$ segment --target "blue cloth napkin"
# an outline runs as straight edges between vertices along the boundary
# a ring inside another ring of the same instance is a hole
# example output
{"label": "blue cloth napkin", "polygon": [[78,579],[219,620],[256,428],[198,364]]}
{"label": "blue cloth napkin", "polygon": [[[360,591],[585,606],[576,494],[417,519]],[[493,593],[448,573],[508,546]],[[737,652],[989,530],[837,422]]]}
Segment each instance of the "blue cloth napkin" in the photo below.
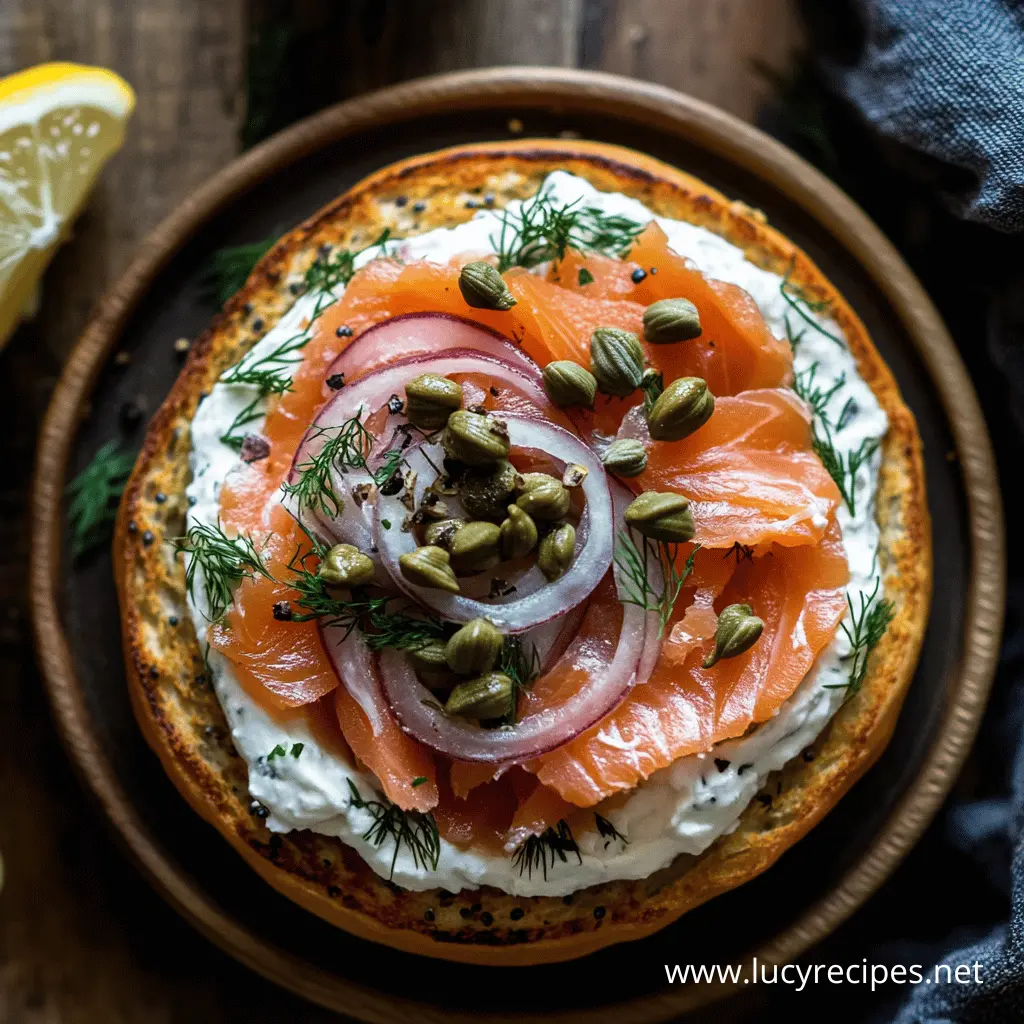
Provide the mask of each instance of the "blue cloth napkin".
{"label": "blue cloth napkin", "polygon": [[881,135],[907,148],[929,163],[936,183],[957,215],[1009,232],[1024,230],[1024,0],[857,0],[865,41],[860,58],[851,67],[829,66],[839,88]]}

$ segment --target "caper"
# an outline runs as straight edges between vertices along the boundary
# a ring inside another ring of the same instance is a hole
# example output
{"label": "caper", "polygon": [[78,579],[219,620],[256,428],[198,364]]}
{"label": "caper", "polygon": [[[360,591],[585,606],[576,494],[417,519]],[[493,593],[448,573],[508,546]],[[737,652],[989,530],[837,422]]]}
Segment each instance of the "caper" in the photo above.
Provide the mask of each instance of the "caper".
{"label": "caper", "polygon": [[373,561],[351,544],[337,544],[328,551],[317,570],[317,575],[329,585],[348,588],[366,585],[372,581],[375,573]]}
{"label": "caper", "polygon": [[647,455],[646,450],[642,442],[636,439],[624,438],[612,442],[605,451],[602,457],[602,461],[606,469],[622,477],[634,477],[643,472],[647,466]]}
{"label": "caper", "polygon": [[555,404],[562,407],[581,406],[589,408],[593,406],[597,388],[597,381],[592,373],[582,366],[570,360],[562,360],[549,363],[543,370],[543,384],[548,395]]}
{"label": "caper", "polygon": [[734,657],[747,651],[760,637],[764,628],[764,621],[753,614],[752,606],[743,604],[735,604],[725,607],[718,617],[714,649],[702,663],[704,668],[709,668],[715,665],[720,659]]}
{"label": "caper", "polygon": [[662,344],[679,342],[693,339],[699,337],[702,331],[698,309],[691,301],[684,298],[660,300],[648,306],[643,316],[644,339],[653,344]]}
{"label": "caper", "polygon": [[463,400],[463,390],[460,384],[445,377],[432,373],[425,373],[414,378],[406,384],[406,416],[412,424],[426,431],[436,430],[444,426],[452,412],[461,408]]}
{"label": "caper", "polygon": [[450,565],[450,554],[440,547],[426,545],[399,557],[400,570],[405,578],[415,585],[426,588],[443,590],[452,593],[459,593],[460,586]]}
{"label": "caper", "polygon": [[427,545],[448,549],[452,537],[457,530],[465,525],[465,520],[458,518],[447,518],[429,524],[425,529],[424,538]]}
{"label": "caper", "polygon": [[456,685],[452,690],[444,706],[446,713],[485,720],[502,717],[510,711],[514,690],[514,684],[510,677],[500,672],[489,673]]}
{"label": "caper", "polygon": [[632,501],[625,511],[624,518],[627,525],[653,540],[674,543],[689,541],[693,538],[695,530],[689,499],[679,493],[647,491]]}
{"label": "caper", "polygon": [[533,550],[538,540],[538,531],[534,520],[515,503],[506,507],[508,516],[500,525],[500,546],[502,555],[507,559],[523,558]]}
{"label": "caper", "polygon": [[501,275],[495,267],[483,261],[475,261],[465,265],[461,270],[458,282],[460,291],[468,306],[478,308],[505,311],[516,305],[516,300],[505,283]]}
{"label": "caper", "polygon": [[678,378],[667,386],[647,413],[647,418],[650,435],[654,440],[675,441],[683,439],[696,431],[708,421],[714,411],[715,401],[704,380],[697,377]]}
{"label": "caper", "polygon": [[575,548],[576,532],[571,524],[566,523],[559,526],[541,540],[538,552],[537,564],[547,579],[551,582],[563,575],[571,564]]}
{"label": "caper", "polygon": [[541,473],[528,473],[523,476],[521,493],[515,504],[536,520],[551,521],[562,519],[568,512],[570,505],[570,493],[561,481],[547,474]]}
{"label": "caper", "polygon": [[503,421],[494,417],[459,409],[449,416],[442,438],[442,444],[447,457],[472,466],[489,465],[507,457],[510,449],[507,427]]}
{"label": "caper", "polygon": [[469,570],[486,568],[495,564],[500,560],[499,551],[500,528],[493,523],[482,521],[472,521],[457,530],[450,539],[449,548],[453,560],[459,568]]}
{"label": "caper", "polygon": [[600,328],[593,332],[591,339],[591,369],[600,390],[607,394],[620,397],[627,397],[640,386],[643,373],[644,352],[641,343],[634,333],[616,328]]}
{"label": "caper", "polygon": [[446,644],[444,640],[430,640],[422,646],[408,651],[409,657],[417,673],[426,676],[431,683],[436,684],[442,681],[450,673],[446,658]]}
{"label": "caper", "polygon": [[504,642],[504,638],[498,629],[486,618],[477,618],[467,623],[452,635],[445,648],[445,656],[447,664],[453,671],[463,675],[469,675],[491,671],[501,652]]}
{"label": "caper", "polygon": [[501,460],[490,473],[471,473],[466,475],[459,487],[460,496],[465,511],[475,519],[501,519],[504,515],[505,509],[521,479],[514,466],[506,460]]}

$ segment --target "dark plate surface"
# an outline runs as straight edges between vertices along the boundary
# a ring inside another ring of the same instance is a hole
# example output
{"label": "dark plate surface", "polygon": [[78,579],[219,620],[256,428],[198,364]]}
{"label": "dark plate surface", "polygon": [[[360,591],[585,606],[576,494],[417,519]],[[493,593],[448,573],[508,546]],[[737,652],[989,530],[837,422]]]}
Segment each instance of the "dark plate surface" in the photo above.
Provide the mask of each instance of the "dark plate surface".
{"label": "dark plate surface", "polygon": [[[180,368],[173,340],[200,334],[214,312],[203,291],[202,272],[212,251],[288,229],[369,172],[403,157],[461,142],[510,138],[509,118],[521,119],[524,135],[550,136],[565,132],[631,146],[686,169],[730,195],[767,211],[770,221],[806,250],[848,298],[892,368],[924,440],[935,550],[942,553],[940,577],[919,667],[888,751],[831,815],[763,877],[711,902],[649,939],[612,948],[575,963],[520,969],[514,980],[500,969],[464,966],[392,952],[349,937],[294,906],[239,863],[237,856],[179,797],[136,728],[125,687],[116,599],[108,559],[101,553],[72,566],[55,533],[41,540],[53,545],[51,572],[64,565],[54,607],[36,606],[41,652],[62,729],[76,760],[135,854],[174,902],[215,939],[264,973],[330,1005],[373,1020],[399,1019],[400,1006],[386,1001],[389,992],[422,993],[441,1019],[490,1014],[604,1011],[620,1020],[665,1020],[684,1006],[686,995],[665,986],[663,962],[726,963],[777,940],[790,956],[832,927],[877,885],[926,823],[959,766],[986,695],[998,618],[1002,557],[995,478],[980,416],[951,423],[946,400],[962,369],[940,324],[925,352],[921,340],[938,322],[907,271],[890,250],[871,249],[872,238],[811,212],[806,190],[832,188],[793,156],[767,140],[762,165],[732,150],[728,119],[668,93],[683,111],[718,124],[714,139],[703,126],[657,124],[638,98],[644,87],[593,76],[601,90],[566,91],[570,76],[522,73],[529,90],[508,83],[504,101],[495,78],[488,78],[494,93],[446,113],[416,113],[412,102],[394,106],[395,116],[331,142],[336,126],[276,157],[253,188],[225,187],[215,211],[168,258],[147,286],[144,274],[120,294],[129,315],[120,330],[113,314],[72,372],[97,380],[70,382],[92,409],[76,433],[51,421],[48,431],[63,430],[70,474],[81,468],[104,441],[120,434],[136,445]],[[129,365],[118,368],[108,356],[121,349],[132,353]],[[125,408],[140,407],[143,422],[125,427]],[[988,530],[988,560],[982,565],[978,530]],[[42,463],[58,436],[46,433]],[[989,583],[971,591],[980,571]],[[53,635],[63,629],[67,650]]]}

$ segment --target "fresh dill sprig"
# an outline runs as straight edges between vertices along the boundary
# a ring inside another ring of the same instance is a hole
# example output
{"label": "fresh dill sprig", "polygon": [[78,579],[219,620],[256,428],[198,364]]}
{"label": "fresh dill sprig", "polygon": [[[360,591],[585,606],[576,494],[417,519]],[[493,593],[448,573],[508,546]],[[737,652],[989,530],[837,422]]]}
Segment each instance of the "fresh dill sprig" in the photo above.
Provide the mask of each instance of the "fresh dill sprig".
{"label": "fresh dill sprig", "polygon": [[197,573],[201,573],[202,586],[207,608],[203,615],[210,621],[218,621],[223,618],[231,604],[235,587],[244,579],[260,576],[273,580],[249,535],[241,534],[232,538],[224,533],[218,521],[216,526],[196,524],[189,528],[185,537],[174,542],[176,552],[184,552],[190,556],[186,570],[186,587],[195,602],[196,597]]}
{"label": "fresh dill sprig", "polygon": [[290,620],[296,622],[322,620],[324,625],[343,629],[345,639],[355,628],[361,630],[370,649],[376,651],[386,648],[417,651],[431,641],[444,635],[444,626],[438,619],[387,612],[389,603],[402,599],[394,596],[369,596],[357,591],[348,600],[337,597],[318,574],[307,565],[309,558],[320,560],[327,551],[314,541],[314,548],[301,554],[298,548],[288,563],[292,576],[286,583],[299,595],[294,603],[303,611]]}
{"label": "fresh dill sprig", "polygon": [[599,835],[605,839],[605,849],[613,841],[619,841],[624,845],[628,845],[629,842],[625,835],[619,832],[611,822],[595,811],[595,824]]}
{"label": "fresh dill sprig", "polygon": [[[810,327],[829,339],[841,348],[846,349],[843,339],[823,327],[811,313],[827,313],[831,307],[828,302],[813,299],[790,280],[794,265],[792,259],[786,272],[780,282],[780,293],[790,310],[794,313]],[[787,313],[785,323],[791,347],[796,347],[803,334],[793,336]]]}
{"label": "fresh dill sprig", "polygon": [[526,644],[520,636],[508,636],[505,640],[501,653],[498,670],[510,678],[514,684],[510,697],[510,706],[501,723],[505,725],[514,725],[517,719],[518,696],[521,691],[526,690],[541,673],[542,666],[539,652],[534,644]]}
{"label": "fresh dill sprig", "polygon": [[816,361],[806,369],[795,374],[792,386],[797,395],[805,401],[824,426],[830,426],[830,421],[827,410],[828,404],[833,397],[845,384],[846,380],[845,373],[841,373],[837,379],[828,387],[819,384],[816,378],[820,364]]}
{"label": "fresh dill sprig", "polygon": [[[642,546],[638,548],[631,531],[619,531],[615,563],[621,574],[623,587],[626,593],[623,602],[636,605],[647,611],[658,613],[660,622],[659,636],[663,635],[682,587],[692,572],[699,545],[694,547],[680,572],[676,565],[680,545],[653,541],[642,537]],[[663,585],[660,592],[655,590],[651,582],[651,568],[659,566],[663,577]]]}
{"label": "fresh dill sprig", "polygon": [[351,806],[368,811],[375,820],[361,837],[379,848],[390,839],[395,843],[390,867],[389,878],[393,876],[399,852],[404,844],[409,850],[417,868],[437,870],[440,854],[440,839],[436,821],[432,815],[415,811],[406,811],[389,801],[367,800],[362,797],[353,782],[349,779]]}
{"label": "fresh dill sprig", "polygon": [[104,544],[110,539],[116,516],[116,503],[121,497],[134,464],[135,455],[123,449],[118,440],[110,440],[100,447],[87,466],[66,485],[65,494],[70,499],[67,512],[71,533],[71,552],[73,558],[79,558],[89,551]]}
{"label": "fresh dill sprig", "polygon": [[822,422],[820,430],[817,422],[812,425],[812,447],[836,485],[851,515],[855,515],[857,478],[859,471],[875,453],[880,445],[876,438],[865,438],[857,448],[848,450],[845,454],[836,447],[827,423]]}
{"label": "fresh dill sprig", "polygon": [[307,270],[304,276],[305,289],[310,292],[332,292],[339,284],[347,285],[355,273],[355,260],[362,253],[380,246],[384,255],[384,247],[390,236],[390,228],[386,228],[375,241],[361,250],[354,251],[346,249],[318,256]]}
{"label": "fresh dill sprig", "polygon": [[543,879],[547,880],[549,867],[554,868],[556,861],[567,864],[568,856],[575,855],[581,865],[582,858],[578,845],[567,822],[563,818],[554,826],[550,826],[541,834],[528,837],[516,850],[512,857],[512,863],[519,871],[520,875],[525,874],[531,879],[534,870],[539,869],[543,871]]}
{"label": "fresh dill sprig", "polygon": [[312,435],[311,440],[326,436],[325,442],[318,452],[297,466],[298,477],[293,483],[285,482],[281,487],[285,494],[296,498],[299,510],[316,510],[332,518],[337,517],[342,510],[343,498],[335,493],[332,477],[332,470],[365,469],[367,456],[374,438],[363,424],[360,413],[338,425],[320,428]]}
{"label": "fresh dill sprig", "polygon": [[261,240],[236,246],[226,247],[216,251],[211,256],[203,277],[203,285],[206,296],[222,308],[232,296],[243,287],[259,260],[275,245],[281,235],[276,234]]}
{"label": "fresh dill sprig", "polygon": [[557,204],[550,191],[540,191],[532,198],[523,201],[517,211],[504,209],[499,234],[490,238],[497,255],[497,270],[502,273],[515,266],[529,269],[550,261],[561,260],[569,248],[582,252],[594,252],[610,256],[624,257],[643,228],[641,224],[623,216],[606,214],[598,208],[581,206],[579,200],[562,205]]}
{"label": "fresh dill sprig", "polygon": [[850,616],[850,624],[845,621],[840,625],[851,645],[851,651],[842,659],[850,663],[847,684],[826,684],[828,688],[846,689],[850,697],[859,690],[867,674],[868,660],[871,652],[881,640],[895,615],[895,605],[893,601],[879,597],[881,582],[879,577],[871,594],[866,596],[861,591],[858,606],[854,605],[853,599],[848,595],[847,599]]}

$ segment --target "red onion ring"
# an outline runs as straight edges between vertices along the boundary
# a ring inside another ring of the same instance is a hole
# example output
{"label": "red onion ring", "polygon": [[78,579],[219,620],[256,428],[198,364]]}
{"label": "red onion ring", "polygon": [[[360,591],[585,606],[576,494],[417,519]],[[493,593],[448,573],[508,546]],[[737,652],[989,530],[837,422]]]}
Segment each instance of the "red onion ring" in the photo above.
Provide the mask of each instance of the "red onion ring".
{"label": "red onion ring", "polygon": [[345,627],[321,624],[321,640],[342,685],[363,711],[369,722],[374,736],[380,735],[383,725],[381,713],[384,706],[384,700],[374,659],[361,631],[354,628],[346,634]]}
{"label": "red onion ring", "polygon": [[[374,513],[375,540],[383,563],[398,588],[442,618],[463,623],[477,617],[487,617],[504,633],[519,633],[557,616],[582,603],[598,585],[611,564],[614,541],[612,511],[607,476],[599,459],[580,439],[554,424],[527,416],[503,415],[512,448],[538,450],[567,464],[578,463],[589,471],[581,486],[586,498],[587,531],[584,545],[578,536],[574,561],[563,576],[549,584],[535,567],[523,579],[523,588],[506,599],[484,601],[413,585],[400,573],[399,558],[418,547],[413,533],[399,528],[408,511],[397,496],[378,495]],[[427,458],[422,444],[410,450],[406,460],[412,464],[415,451]],[[427,482],[420,473],[416,484],[417,502]],[[536,573],[537,579],[529,580],[530,573]],[[384,520],[392,525],[384,528]]]}
{"label": "red onion ring", "polygon": [[[547,415],[554,410],[542,388],[533,377],[519,371],[499,359],[468,349],[448,349],[443,356],[421,355],[402,359],[363,377],[339,391],[323,406],[295,452],[287,480],[292,483],[299,477],[302,465],[319,453],[329,436],[326,432],[341,425],[359,414],[364,418],[387,405],[391,395],[400,394],[409,379],[427,370],[440,374],[477,373],[484,374],[523,395],[528,405],[536,408],[538,416]],[[322,540],[350,543],[365,552],[372,552],[374,541],[368,518],[369,505],[361,507],[352,499],[352,487],[373,481],[371,474],[362,469],[334,470],[330,476],[334,493],[343,500],[340,515],[330,518],[311,508],[295,509],[293,500],[285,502],[305,528]],[[402,414],[388,415],[388,430],[407,421]]]}
{"label": "red onion ring", "polygon": [[[401,359],[445,354],[454,349],[472,350],[503,362],[513,369],[540,383],[540,368],[532,359],[504,336],[477,322],[446,313],[411,313],[394,317],[371,327],[358,336],[329,366],[324,380],[341,373],[348,385]],[[324,383],[324,395],[329,396],[335,393]]]}

